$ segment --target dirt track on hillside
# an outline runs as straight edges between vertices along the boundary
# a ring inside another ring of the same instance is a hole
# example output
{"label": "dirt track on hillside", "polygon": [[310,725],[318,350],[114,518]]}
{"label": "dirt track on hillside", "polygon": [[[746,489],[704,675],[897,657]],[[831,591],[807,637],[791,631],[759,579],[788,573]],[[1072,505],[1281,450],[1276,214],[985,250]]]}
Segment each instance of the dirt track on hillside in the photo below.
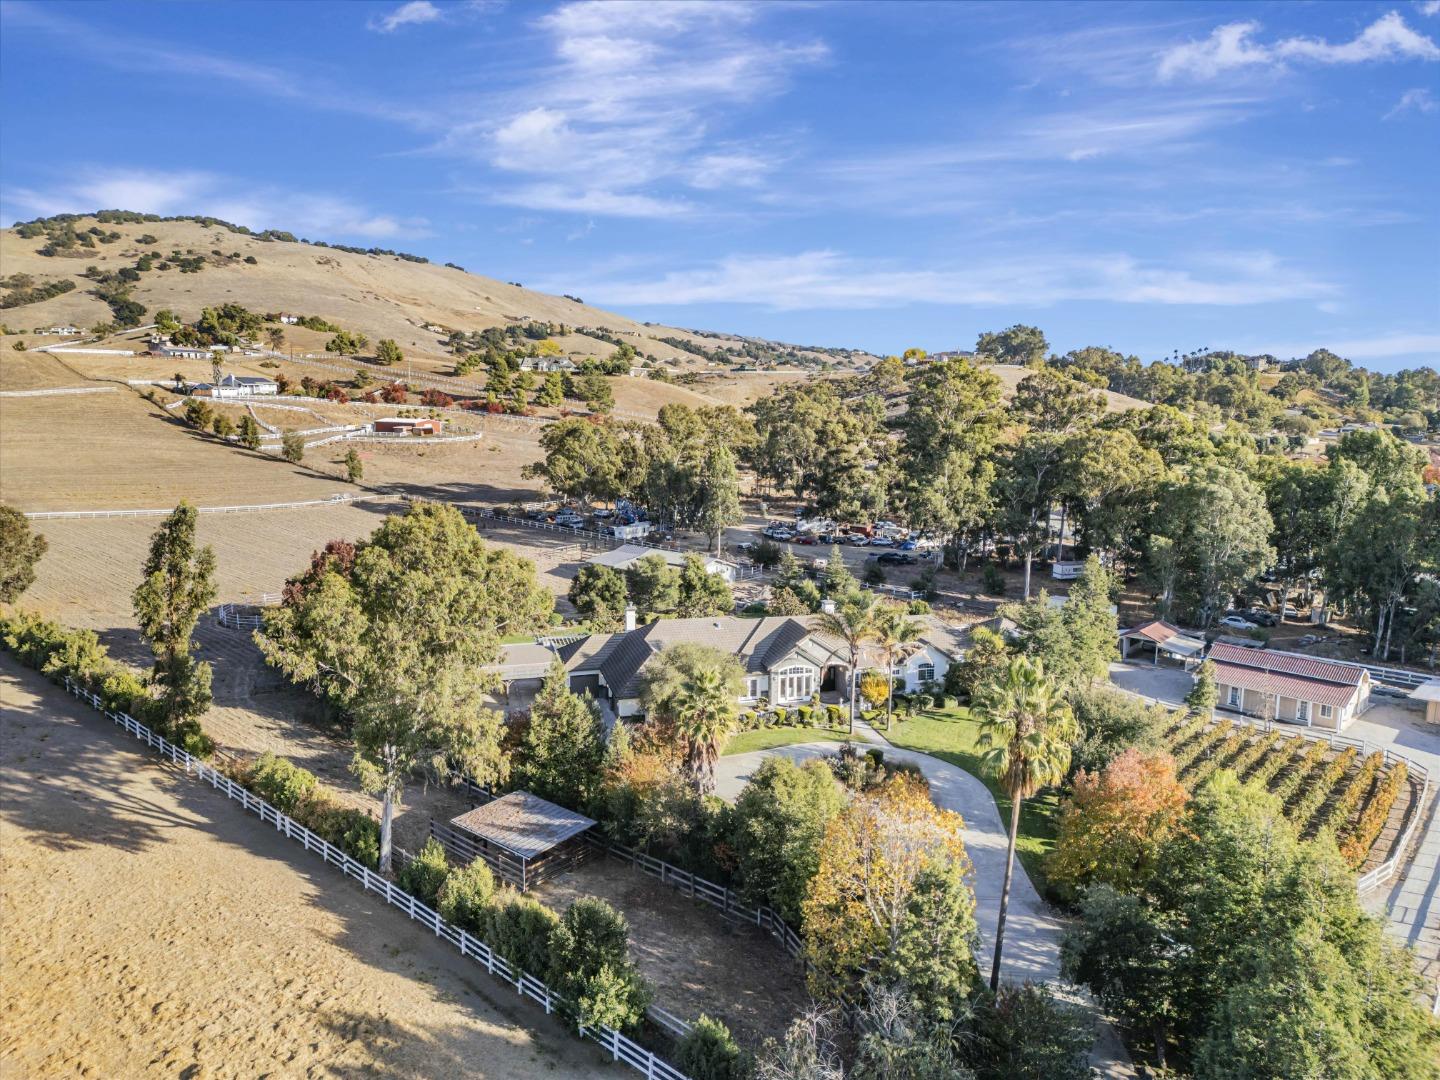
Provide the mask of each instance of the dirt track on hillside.
{"label": "dirt track on hillside", "polygon": [[0,791],[0,1075],[102,1077],[341,1076],[578,1078],[621,1074],[594,1047],[581,1043],[473,965],[215,792],[160,765],[105,721],[7,658],[0,658],[0,698],[4,705]]}

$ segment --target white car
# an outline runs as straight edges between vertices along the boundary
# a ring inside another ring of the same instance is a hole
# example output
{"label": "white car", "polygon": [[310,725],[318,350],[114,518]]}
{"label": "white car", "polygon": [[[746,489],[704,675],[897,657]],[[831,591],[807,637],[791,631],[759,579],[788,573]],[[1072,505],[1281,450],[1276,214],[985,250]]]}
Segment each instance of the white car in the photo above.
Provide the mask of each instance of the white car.
{"label": "white car", "polygon": [[1259,629],[1256,624],[1239,616],[1231,615],[1223,618],[1219,621],[1219,625],[1231,629],[1243,631],[1253,631]]}

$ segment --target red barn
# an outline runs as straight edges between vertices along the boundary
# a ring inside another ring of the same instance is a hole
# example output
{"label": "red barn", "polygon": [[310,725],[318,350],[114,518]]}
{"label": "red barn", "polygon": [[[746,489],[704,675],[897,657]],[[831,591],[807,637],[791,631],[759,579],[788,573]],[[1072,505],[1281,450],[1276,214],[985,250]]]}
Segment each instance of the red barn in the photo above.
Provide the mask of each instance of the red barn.
{"label": "red barn", "polygon": [[378,433],[388,433],[409,434],[421,436],[438,435],[442,432],[442,421],[435,419],[385,418],[374,421],[374,430]]}

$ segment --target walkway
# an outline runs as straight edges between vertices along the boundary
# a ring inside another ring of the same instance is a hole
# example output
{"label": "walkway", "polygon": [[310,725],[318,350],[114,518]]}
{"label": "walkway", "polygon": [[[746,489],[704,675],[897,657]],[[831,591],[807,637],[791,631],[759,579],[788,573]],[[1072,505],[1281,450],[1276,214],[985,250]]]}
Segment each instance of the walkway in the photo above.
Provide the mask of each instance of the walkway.
{"label": "walkway", "polygon": [[[980,940],[977,958],[982,978],[988,979],[1004,875],[1008,833],[988,788],[975,776],[933,756],[892,746],[866,723],[856,721],[856,741],[882,746],[887,761],[914,762],[926,777],[936,806],[958,812],[965,821],[964,841],[974,869],[972,880]],[[1040,981],[1054,983],[1065,996],[1079,1002],[1084,994],[1060,982],[1059,949],[1065,924],[1038,893],[1017,856],[1012,880],[1001,973],[1005,982]],[[784,756],[799,762],[836,753],[837,743],[805,743],[720,758],[717,770],[717,795],[732,801],[767,756]],[[1097,1040],[1091,1063],[1103,1077],[1129,1077],[1135,1074],[1115,1028],[1097,1018]]]}

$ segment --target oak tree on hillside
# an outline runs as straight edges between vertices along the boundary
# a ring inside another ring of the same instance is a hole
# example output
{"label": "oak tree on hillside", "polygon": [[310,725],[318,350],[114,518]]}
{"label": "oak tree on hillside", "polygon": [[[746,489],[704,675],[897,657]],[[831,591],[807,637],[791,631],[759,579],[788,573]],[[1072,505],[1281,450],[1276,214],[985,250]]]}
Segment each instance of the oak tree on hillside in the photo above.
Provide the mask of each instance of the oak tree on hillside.
{"label": "oak tree on hillside", "polygon": [[27,519],[23,513],[7,505],[0,504],[0,602],[13,603],[35,580],[35,565],[48,548],[46,537],[33,532]]}

